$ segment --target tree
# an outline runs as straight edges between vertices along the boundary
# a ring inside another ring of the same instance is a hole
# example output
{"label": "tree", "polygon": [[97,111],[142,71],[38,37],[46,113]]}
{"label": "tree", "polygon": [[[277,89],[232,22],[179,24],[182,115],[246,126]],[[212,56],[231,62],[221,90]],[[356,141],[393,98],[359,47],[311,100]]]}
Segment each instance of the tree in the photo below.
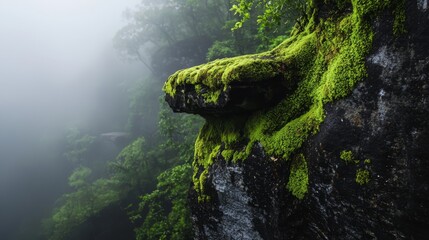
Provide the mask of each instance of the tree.
{"label": "tree", "polygon": [[143,220],[143,222],[136,230],[136,239],[158,240],[159,239],[184,240],[192,238],[190,219],[189,209],[187,205],[187,194],[192,170],[190,164],[183,164],[168,170],[162,173],[157,177],[158,183],[156,189],[152,192],[141,197],[138,209],[131,217],[132,221]]}
{"label": "tree", "polygon": [[74,163],[82,163],[84,160],[92,144],[94,143],[95,137],[91,136],[87,134],[81,134],[79,130],[76,128],[69,128],[68,131],[66,138],[67,144],[67,150],[64,154],[66,158],[70,161]]}
{"label": "tree", "polygon": [[235,26],[231,29],[236,30],[242,27],[245,22],[251,19],[252,13],[256,12],[256,22],[258,23],[260,31],[262,31],[268,28],[271,31],[278,31],[278,27],[282,25],[286,25],[292,21],[296,20],[300,17],[305,15],[306,9],[307,9],[308,1],[304,0],[264,0],[260,1],[250,0],[236,0],[236,4],[233,5],[231,9],[234,13],[240,16],[242,18],[234,25]]}

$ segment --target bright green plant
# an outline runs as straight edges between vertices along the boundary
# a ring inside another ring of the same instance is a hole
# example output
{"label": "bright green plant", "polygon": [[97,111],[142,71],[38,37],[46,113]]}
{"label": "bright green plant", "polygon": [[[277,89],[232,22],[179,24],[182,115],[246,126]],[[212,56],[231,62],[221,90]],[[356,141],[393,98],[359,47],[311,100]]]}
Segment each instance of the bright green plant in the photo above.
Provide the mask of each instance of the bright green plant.
{"label": "bright green plant", "polygon": [[183,164],[175,167],[160,174],[157,179],[158,183],[156,189],[152,192],[141,197],[141,201],[139,205],[138,213],[130,217],[135,221],[142,219],[143,221],[142,225],[136,228],[136,233],[137,239],[154,240],[162,239],[181,240],[191,239],[192,237],[189,210],[187,203],[187,194],[191,177],[191,166],[188,164]]}
{"label": "bright green plant", "polygon": [[309,182],[307,163],[303,155],[302,154],[298,154],[293,160],[291,164],[291,168],[289,178],[287,185],[287,188],[292,194],[293,195],[299,199],[303,199],[308,190],[308,180]]}

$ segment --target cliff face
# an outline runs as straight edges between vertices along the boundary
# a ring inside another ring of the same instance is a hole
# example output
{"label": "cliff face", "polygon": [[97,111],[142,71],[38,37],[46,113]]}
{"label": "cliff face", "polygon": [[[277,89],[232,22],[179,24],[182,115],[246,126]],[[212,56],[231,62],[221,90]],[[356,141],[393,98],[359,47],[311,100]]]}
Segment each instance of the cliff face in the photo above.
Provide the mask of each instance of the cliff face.
{"label": "cliff face", "polygon": [[164,87],[167,101],[174,110],[199,114],[207,119],[197,141],[194,163],[194,183],[189,196],[196,239],[426,239],[429,233],[429,8],[427,0],[412,1],[352,1],[348,3],[314,3],[306,26],[296,29],[292,37],[270,52],[217,61],[178,72],[171,76]]}

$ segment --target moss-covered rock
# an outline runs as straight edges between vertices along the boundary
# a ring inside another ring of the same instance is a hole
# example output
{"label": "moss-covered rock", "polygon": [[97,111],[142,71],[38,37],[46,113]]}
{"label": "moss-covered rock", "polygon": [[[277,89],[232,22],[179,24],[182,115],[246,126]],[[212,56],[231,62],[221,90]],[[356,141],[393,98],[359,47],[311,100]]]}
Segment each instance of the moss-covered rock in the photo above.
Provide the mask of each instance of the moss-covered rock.
{"label": "moss-covered rock", "polygon": [[[420,176],[428,176],[427,172],[410,166],[426,166],[423,144],[429,137],[427,75],[429,64],[428,44],[424,43],[429,31],[426,25],[409,25],[418,21],[428,23],[426,10],[418,12],[417,2],[410,3],[388,0],[373,1],[363,0],[321,0],[312,2],[306,24],[297,26],[290,38],[274,49],[265,53],[225,59],[177,72],[169,78],[164,87],[168,103],[174,110],[200,114],[206,118],[206,124],[201,130],[195,145],[193,188],[191,196],[195,216],[198,237],[212,239],[228,238],[236,229],[227,226],[225,219],[236,213],[251,225],[261,239],[322,239],[333,238],[356,239],[403,239],[417,235],[404,225],[394,225],[395,221],[411,224],[410,219],[424,225],[424,214],[429,212],[427,203],[423,204],[425,212],[421,214],[412,206],[400,205],[406,200],[408,191],[412,192],[413,200],[426,199],[414,187],[406,188],[413,182],[406,172],[415,171]],[[392,211],[381,206],[396,206],[402,213]],[[419,178],[425,187],[429,186],[427,180]],[[380,213],[386,215],[386,221],[379,219]],[[208,222],[202,219],[208,215],[213,218]],[[265,96],[252,103],[258,94]],[[388,97],[392,100],[391,104],[384,100]],[[389,133],[387,126],[396,130]],[[233,193],[226,193],[226,189],[232,189]],[[417,187],[427,195],[427,190]],[[382,233],[379,229],[390,229]],[[419,76],[411,77],[417,71]],[[273,89],[281,89],[272,94]],[[400,36],[406,32],[411,35]]]}
{"label": "moss-covered rock", "polygon": [[276,104],[295,90],[298,83],[302,77],[302,71],[298,71],[304,64],[312,61],[315,50],[315,43],[310,42],[308,39],[291,44],[289,52],[281,52],[285,46],[264,53],[217,60],[206,64],[179,71],[170,76],[164,87],[166,98],[173,110],[181,112],[196,113],[203,115],[228,114],[234,114],[242,112],[250,112]]}
{"label": "moss-covered rock", "polygon": [[[233,160],[246,159],[254,143],[260,143],[268,154],[276,158],[287,160],[300,148],[309,136],[316,134],[325,117],[324,108],[326,104],[349,94],[357,83],[366,76],[365,59],[371,49],[373,36],[369,19],[377,12],[396,4],[389,1],[354,1],[350,2],[352,11],[349,10],[350,5],[333,1],[342,13],[337,17],[318,18],[319,8],[313,7],[306,27],[302,30],[296,29],[291,37],[272,50],[264,53],[217,60],[206,64],[179,71],[172,75],[164,85],[167,101],[174,110],[200,114],[208,118],[206,125],[201,131],[196,146],[194,163],[195,169],[194,182],[197,189],[202,192],[201,180],[216,157],[224,150]],[[236,116],[243,114],[243,109],[251,111],[245,115],[245,120],[240,122],[239,126],[233,127]],[[237,149],[234,144],[239,141],[246,141],[248,146],[243,149]],[[216,115],[231,115],[235,117],[222,117],[216,120]],[[235,136],[226,142],[222,140],[229,135]],[[239,88],[247,90],[239,92]],[[205,170],[196,171],[201,167]]]}

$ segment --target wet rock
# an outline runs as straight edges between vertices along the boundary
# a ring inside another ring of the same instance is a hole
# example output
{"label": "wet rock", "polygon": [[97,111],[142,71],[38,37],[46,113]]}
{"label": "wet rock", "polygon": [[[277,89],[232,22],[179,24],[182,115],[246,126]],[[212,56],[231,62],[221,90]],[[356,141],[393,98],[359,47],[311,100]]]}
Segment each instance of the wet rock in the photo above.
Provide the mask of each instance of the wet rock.
{"label": "wet rock", "polygon": [[291,86],[283,86],[284,82],[279,79],[268,79],[264,81],[250,84],[246,83],[237,83],[229,85],[225,90],[221,90],[218,98],[214,101],[207,101],[203,94],[209,91],[203,86],[199,93],[196,90],[194,85],[185,84],[177,87],[177,92],[174,96],[166,95],[165,98],[171,108],[176,112],[183,112],[204,115],[223,115],[228,114],[252,112],[259,109],[274,105],[284,98]]}

